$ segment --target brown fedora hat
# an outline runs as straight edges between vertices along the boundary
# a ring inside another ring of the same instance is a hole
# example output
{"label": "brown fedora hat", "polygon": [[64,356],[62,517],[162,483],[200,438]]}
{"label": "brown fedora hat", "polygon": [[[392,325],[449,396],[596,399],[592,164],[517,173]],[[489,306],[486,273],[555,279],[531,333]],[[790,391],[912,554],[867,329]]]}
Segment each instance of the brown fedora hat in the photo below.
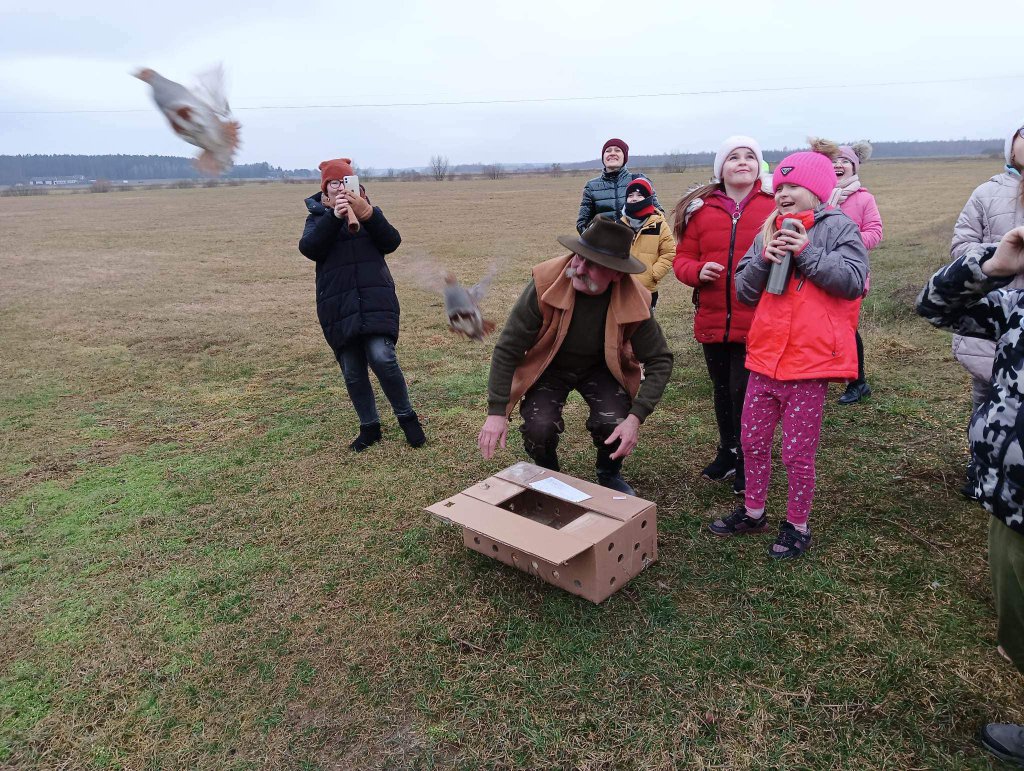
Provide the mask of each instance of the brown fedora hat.
{"label": "brown fedora hat", "polygon": [[608,217],[601,215],[596,217],[580,236],[557,236],[558,242],[574,253],[594,263],[623,273],[636,274],[644,273],[647,269],[647,265],[629,255],[635,233],[631,228]]}

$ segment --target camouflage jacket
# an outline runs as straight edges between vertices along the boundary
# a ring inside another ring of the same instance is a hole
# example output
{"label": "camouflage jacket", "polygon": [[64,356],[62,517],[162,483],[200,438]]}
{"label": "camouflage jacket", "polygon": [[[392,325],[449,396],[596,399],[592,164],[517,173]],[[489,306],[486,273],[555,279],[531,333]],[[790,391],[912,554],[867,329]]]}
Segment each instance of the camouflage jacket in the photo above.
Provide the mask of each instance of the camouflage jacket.
{"label": "camouflage jacket", "polygon": [[1004,288],[1013,278],[991,278],[982,272],[981,265],[996,252],[993,245],[976,245],[932,277],[917,299],[917,312],[933,324],[969,337],[991,340],[997,344],[992,376],[992,397],[973,414],[969,431],[972,452],[978,471],[978,493],[985,508],[1014,530],[1024,533],[1024,450],[1021,439],[1021,402],[1024,397],[1024,337],[1021,332],[1024,321],[1024,290]]}

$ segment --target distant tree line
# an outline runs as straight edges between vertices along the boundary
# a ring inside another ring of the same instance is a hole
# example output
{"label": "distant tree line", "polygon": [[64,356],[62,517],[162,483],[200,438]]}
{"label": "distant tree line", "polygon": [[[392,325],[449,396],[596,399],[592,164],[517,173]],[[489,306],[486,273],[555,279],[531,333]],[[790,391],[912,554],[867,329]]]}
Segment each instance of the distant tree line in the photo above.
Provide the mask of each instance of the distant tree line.
{"label": "distant tree line", "polygon": [[[32,178],[55,178],[81,175],[87,180],[193,180],[201,178],[188,157],[143,155],[0,155],[0,185],[27,184]],[[549,173],[555,177],[570,171],[601,169],[599,159],[573,163],[475,164],[450,164],[446,155],[432,156],[429,167],[414,169],[389,169],[356,168],[357,174],[364,179],[376,178],[414,180],[426,175],[439,181],[456,176],[477,174],[497,180],[509,173],[525,171]],[[873,158],[985,157],[1002,158],[1003,139],[976,140],[962,139],[932,141],[873,142]],[[685,171],[692,167],[713,165],[714,152],[651,154],[630,156],[629,165],[633,168],[656,169],[669,173]],[[319,171],[312,169],[284,169],[262,162],[235,166],[224,176],[229,179],[260,178],[319,179]],[[770,162],[777,162],[795,149],[786,147],[779,150],[766,150],[763,157]]]}
{"label": "distant tree line", "polygon": [[[199,179],[200,175],[193,167],[191,158],[184,157],[149,155],[0,155],[0,185],[11,185],[28,182],[34,178],[55,178],[81,175],[87,180]],[[230,178],[273,178],[285,175],[281,169],[262,161],[261,163],[235,165],[224,177]]]}

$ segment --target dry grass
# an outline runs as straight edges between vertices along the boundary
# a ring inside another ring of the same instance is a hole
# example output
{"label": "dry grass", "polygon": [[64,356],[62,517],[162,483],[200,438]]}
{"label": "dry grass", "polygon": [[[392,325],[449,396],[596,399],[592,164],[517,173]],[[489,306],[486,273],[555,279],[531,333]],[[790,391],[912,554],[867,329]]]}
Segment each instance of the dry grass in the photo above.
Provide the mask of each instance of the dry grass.
{"label": "dry grass", "polygon": [[[511,768],[986,768],[971,733],[986,718],[1022,719],[1020,678],[996,656],[985,560],[986,515],[958,498],[969,397],[967,378],[948,355],[948,339],[914,318],[910,303],[929,272],[944,259],[951,222],[972,188],[993,170],[988,162],[869,163],[864,170],[887,224],[863,324],[875,397],[867,405],[828,409],[813,522],[818,545],[800,565],[768,565],[765,539],[723,543],[704,535],[703,521],[733,503],[726,490],[696,481],[716,439],[708,383],[692,330],[689,291],[667,280],[658,309],[679,363],[666,399],[647,425],[627,475],[660,506],[661,562],[598,608],[464,551],[455,532],[428,521],[419,508],[519,458],[520,444],[492,464],[479,460],[472,443],[483,415],[489,347],[455,341],[444,329],[440,300],[416,287],[402,259],[426,251],[471,281],[497,256],[504,263],[486,307],[499,321],[507,312],[533,263],[560,252],[553,236],[572,231],[581,178],[536,178],[446,183],[374,183],[369,191],[406,238],[392,262],[404,308],[400,356],[431,440],[420,452],[406,449],[392,420],[385,423],[386,442],[356,457],[344,449],[357,427],[339,374],[315,322],[311,264],[296,252],[307,191],[289,184],[18,198],[0,201],[0,326],[0,606],[7,624],[0,640],[0,762],[23,768]],[[578,402],[569,404],[564,457],[569,473],[591,474],[592,455]],[[654,177],[666,204],[697,178],[691,174]],[[776,517],[784,493],[777,482],[770,502]]]}

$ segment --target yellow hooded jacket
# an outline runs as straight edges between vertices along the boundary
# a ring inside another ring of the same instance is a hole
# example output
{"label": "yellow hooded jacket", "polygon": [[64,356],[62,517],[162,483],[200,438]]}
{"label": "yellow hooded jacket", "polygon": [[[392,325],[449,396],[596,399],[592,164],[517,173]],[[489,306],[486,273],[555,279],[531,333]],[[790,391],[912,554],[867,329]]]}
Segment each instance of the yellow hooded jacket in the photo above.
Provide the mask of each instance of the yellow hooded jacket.
{"label": "yellow hooded jacket", "polygon": [[[671,272],[676,250],[676,243],[669,225],[662,213],[657,211],[649,216],[634,237],[630,252],[632,256],[644,263],[648,270],[636,276],[642,285],[651,292],[657,291],[657,285],[664,276]],[[628,226],[630,222],[623,216],[620,221]]]}

